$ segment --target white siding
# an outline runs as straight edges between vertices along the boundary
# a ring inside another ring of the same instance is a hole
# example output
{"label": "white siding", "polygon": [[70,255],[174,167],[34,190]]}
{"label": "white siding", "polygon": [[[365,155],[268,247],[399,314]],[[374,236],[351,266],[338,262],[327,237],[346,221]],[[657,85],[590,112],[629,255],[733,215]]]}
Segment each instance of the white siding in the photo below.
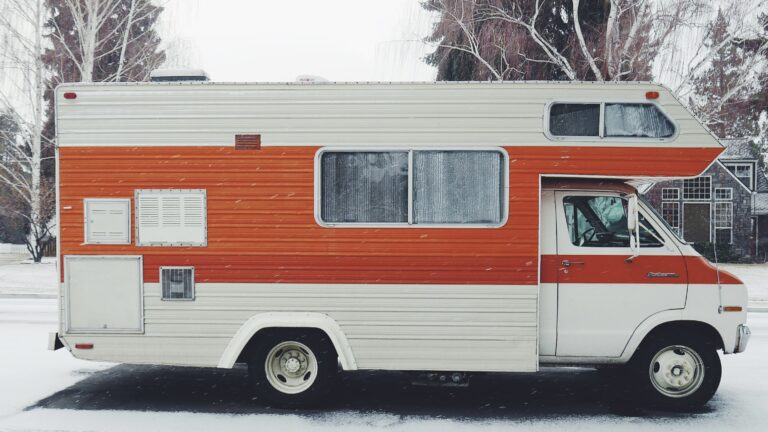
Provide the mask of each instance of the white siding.
{"label": "white siding", "polygon": [[[146,283],[145,288],[145,336],[110,336],[85,337],[96,341],[94,350],[76,353],[87,358],[112,361],[205,366],[216,366],[231,338],[249,318],[260,312],[322,312],[337,321],[349,342],[359,369],[482,371],[535,371],[537,367],[537,286],[481,285],[313,285],[291,284],[196,284],[196,297],[194,302],[165,302],[160,300],[160,284]],[[79,340],[80,336],[67,336],[68,342]]]}
{"label": "white siding", "polygon": [[[301,85],[297,84],[191,84],[167,83],[64,85],[57,89],[57,119],[59,146],[233,146],[236,133],[256,133],[262,135],[262,146],[343,145],[387,146],[432,144],[474,146],[563,145],[563,141],[550,141],[543,133],[545,111],[548,103],[556,101],[587,101],[646,102],[645,91],[658,91],[661,96],[656,102],[674,120],[681,134],[672,143],[628,138],[578,142],[577,145],[608,145],[686,147],[722,147],[665,88],[649,83],[519,83],[407,83],[399,84],[365,83]],[[64,91],[75,91],[79,97],[66,101],[61,95]]]}

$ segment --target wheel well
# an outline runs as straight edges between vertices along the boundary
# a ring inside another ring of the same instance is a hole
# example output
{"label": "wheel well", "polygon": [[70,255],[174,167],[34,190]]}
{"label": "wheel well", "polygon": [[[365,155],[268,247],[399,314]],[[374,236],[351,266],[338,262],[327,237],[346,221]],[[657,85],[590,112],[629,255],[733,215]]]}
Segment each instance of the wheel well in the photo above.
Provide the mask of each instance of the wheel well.
{"label": "wheel well", "polygon": [[679,334],[694,335],[703,339],[704,341],[712,343],[719,349],[724,349],[724,343],[721,336],[717,330],[707,323],[696,321],[673,321],[660,324],[650,331],[643,340],[643,343],[648,340],[656,336],[663,334]]}
{"label": "wheel well", "polygon": [[243,363],[247,362],[249,355],[258,345],[261,340],[263,340],[264,336],[289,331],[303,331],[319,339],[327,339],[338,357],[338,353],[332,345],[330,336],[324,331],[318,328],[308,327],[267,327],[259,330],[253,334],[238,356],[236,362],[239,363]]}

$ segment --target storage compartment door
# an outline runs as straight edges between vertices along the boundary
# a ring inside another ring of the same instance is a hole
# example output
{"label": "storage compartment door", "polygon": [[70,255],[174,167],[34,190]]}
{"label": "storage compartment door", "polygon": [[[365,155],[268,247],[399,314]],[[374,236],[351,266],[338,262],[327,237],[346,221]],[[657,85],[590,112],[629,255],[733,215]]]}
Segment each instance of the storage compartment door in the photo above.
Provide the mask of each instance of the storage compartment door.
{"label": "storage compartment door", "polygon": [[67,256],[65,260],[67,333],[138,333],[143,332],[142,258],[134,256]]}

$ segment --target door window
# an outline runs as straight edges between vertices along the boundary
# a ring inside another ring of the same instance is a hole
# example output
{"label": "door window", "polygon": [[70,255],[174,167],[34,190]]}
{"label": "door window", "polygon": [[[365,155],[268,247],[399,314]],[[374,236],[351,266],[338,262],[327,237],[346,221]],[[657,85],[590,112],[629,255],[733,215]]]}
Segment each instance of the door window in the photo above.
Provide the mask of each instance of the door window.
{"label": "door window", "polygon": [[[619,197],[613,196],[569,196],[564,198],[564,210],[571,243],[576,246],[587,247],[630,247],[630,234],[627,227],[627,201]],[[663,245],[663,239],[642,214],[640,214],[640,239],[641,247],[658,247]]]}

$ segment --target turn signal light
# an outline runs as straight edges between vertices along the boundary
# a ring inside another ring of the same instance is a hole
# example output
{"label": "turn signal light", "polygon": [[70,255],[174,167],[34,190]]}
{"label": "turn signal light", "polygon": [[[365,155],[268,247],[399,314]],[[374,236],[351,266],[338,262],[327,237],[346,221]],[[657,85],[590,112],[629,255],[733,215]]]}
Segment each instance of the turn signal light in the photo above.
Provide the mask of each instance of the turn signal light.
{"label": "turn signal light", "polygon": [[723,309],[724,312],[740,312],[743,310],[741,306],[724,306]]}
{"label": "turn signal light", "polygon": [[660,95],[658,91],[649,91],[645,93],[646,99],[658,99]]}
{"label": "turn signal light", "polygon": [[93,349],[94,345],[91,343],[77,343],[79,344],[75,344],[75,348],[78,349]]}
{"label": "turn signal light", "polygon": [[70,100],[76,99],[77,98],[77,94],[74,92],[65,92],[63,95],[64,98]]}

